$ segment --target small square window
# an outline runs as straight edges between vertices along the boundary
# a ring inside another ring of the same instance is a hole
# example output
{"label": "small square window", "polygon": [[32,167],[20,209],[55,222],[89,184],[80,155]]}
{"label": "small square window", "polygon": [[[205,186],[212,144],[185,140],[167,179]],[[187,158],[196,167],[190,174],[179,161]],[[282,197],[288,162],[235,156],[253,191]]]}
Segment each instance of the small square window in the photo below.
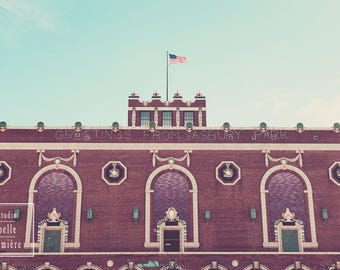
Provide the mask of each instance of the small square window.
{"label": "small square window", "polygon": [[163,126],[167,127],[172,126],[172,112],[165,111],[167,112],[163,112],[162,115],[162,126]]}

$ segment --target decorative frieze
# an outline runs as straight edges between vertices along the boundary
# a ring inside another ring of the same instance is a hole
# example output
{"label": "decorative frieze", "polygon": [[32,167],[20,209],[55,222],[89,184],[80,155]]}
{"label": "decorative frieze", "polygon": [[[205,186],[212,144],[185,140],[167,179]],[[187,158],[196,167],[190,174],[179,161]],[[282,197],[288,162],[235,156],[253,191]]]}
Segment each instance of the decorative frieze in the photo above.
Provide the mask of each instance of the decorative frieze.
{"label": "decorative frieze", "polygon": [[287,166],[288,162],[298,162],[300,167],[303,167],[302,153],[305,151],[300,150],[295,152],[298,154],[293,158],[289,158],[285,157],[275,158],[271,156],[270,155],[270,151],[268,150],[264,150],[266,151],[262,151],[265,155],[265,164],[267,168],[269,165],[269,161],[274,162],[278,162],[282,165],[282,169],[286,169],[286,164]]}
{"label": "decorative frieze", "polygon": [[162,162],[168,162],[170,167],[175,161],[180,162],[186,161],[187,166],[190,167],[190,153],[191,155],[192,151],[185,150],[184,153],[185,153],[184,156],[178,158],[174,157],[167,157],[163,158],[159,156],[158,157],[158,152],[157,150],[153,150],[149,152],[152,153],[152,164],[154,168],[156,165],[156,160]]}
{"label": "decorative frieze", "polygon": [[44,155],[45,150],[37,150],[37,153],[39,153],[38,164],[39,167],[41,167],[42,163],[42,161],[49,162],[53,162],[56,164],[56,168],[58,168],[58,165],[62,162],[68,162],[73,161],[73,166],[75,167],[77,163],[77,155],[79,152],[79,150],[71,150],[72,155],[66,158],[65,158],[58,156],[52,157],[48,157]]}

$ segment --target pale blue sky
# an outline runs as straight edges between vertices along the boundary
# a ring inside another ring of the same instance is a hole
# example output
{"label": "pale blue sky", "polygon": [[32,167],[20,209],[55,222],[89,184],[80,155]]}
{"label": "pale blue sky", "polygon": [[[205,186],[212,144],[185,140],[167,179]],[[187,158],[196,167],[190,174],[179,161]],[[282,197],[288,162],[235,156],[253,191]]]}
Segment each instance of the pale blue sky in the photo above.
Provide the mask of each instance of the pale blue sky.
{"label": "pale blue sky", "polygon": [[80,121],[86,126],[110,126],[114,120],[125,126],[127,122],[127,99],[132,90],[136,90],[143,100],[150,100],[152,93],[157,89],[165,99],[166,52],[188,57],[188,63],[170,66],[170,97],[178,89],[186,100],[193,100],[194,95],[201,89],[207,99],[208,125],[217,127],[227,120],[233,126],[254,127],[264,120],[271,127],[294,127],[298,121],[310,127],[329,127],[340,120],[340,1],[289,0],[285,1],[241,1],[203,1],[109,0],[105,1],[61,0],[0,0],[0,121],[5,120],[10,126],[33,126],[39,121],[44,121],[47,126],[72,126],[75,121]]}

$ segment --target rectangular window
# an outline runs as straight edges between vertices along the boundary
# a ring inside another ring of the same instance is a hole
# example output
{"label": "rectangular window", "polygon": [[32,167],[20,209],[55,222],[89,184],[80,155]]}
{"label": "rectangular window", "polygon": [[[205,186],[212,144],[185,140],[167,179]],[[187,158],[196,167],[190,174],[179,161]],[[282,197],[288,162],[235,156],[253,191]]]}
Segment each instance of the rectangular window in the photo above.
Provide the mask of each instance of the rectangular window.
{"label": "rectangular window", "polygon": [[172,112],[163,112],[162,115],[162,126],[166,126],[167,127],[172,126]]}
{"label": "rectangular window", "polygon": [[194,116],[192,111],[185,111],[184,114],[184,125],[185,127],[188,122],[189,122],[193,124],[194,124]]}
{"label": "rectangular window", "polygon": [[141,126],[149,126],[150,122],[150,112],[146,111],[142,111],[140,115],[141,117]]}

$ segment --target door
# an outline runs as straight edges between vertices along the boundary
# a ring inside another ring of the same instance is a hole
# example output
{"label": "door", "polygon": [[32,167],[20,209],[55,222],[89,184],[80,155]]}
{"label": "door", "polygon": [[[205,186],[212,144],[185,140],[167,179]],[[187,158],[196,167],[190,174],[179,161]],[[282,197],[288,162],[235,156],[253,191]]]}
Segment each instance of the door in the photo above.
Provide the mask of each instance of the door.
{"label": "door", "polygon": [[298,231],[296,230],[283,230],[281,231],[282,237],[282,251],[285,252],[299,252],[299,246],[298,235]]}
{"label": "door", "polygon": [[60,252],[61,236],[61,230],[45,230],[44,235],[44,243],[43,252]]}
{"label": "door", "polygon": [[179,252],[180,250],[180,231],[178,230],[165,230],[164,233],[164,251],[169,252]]}

